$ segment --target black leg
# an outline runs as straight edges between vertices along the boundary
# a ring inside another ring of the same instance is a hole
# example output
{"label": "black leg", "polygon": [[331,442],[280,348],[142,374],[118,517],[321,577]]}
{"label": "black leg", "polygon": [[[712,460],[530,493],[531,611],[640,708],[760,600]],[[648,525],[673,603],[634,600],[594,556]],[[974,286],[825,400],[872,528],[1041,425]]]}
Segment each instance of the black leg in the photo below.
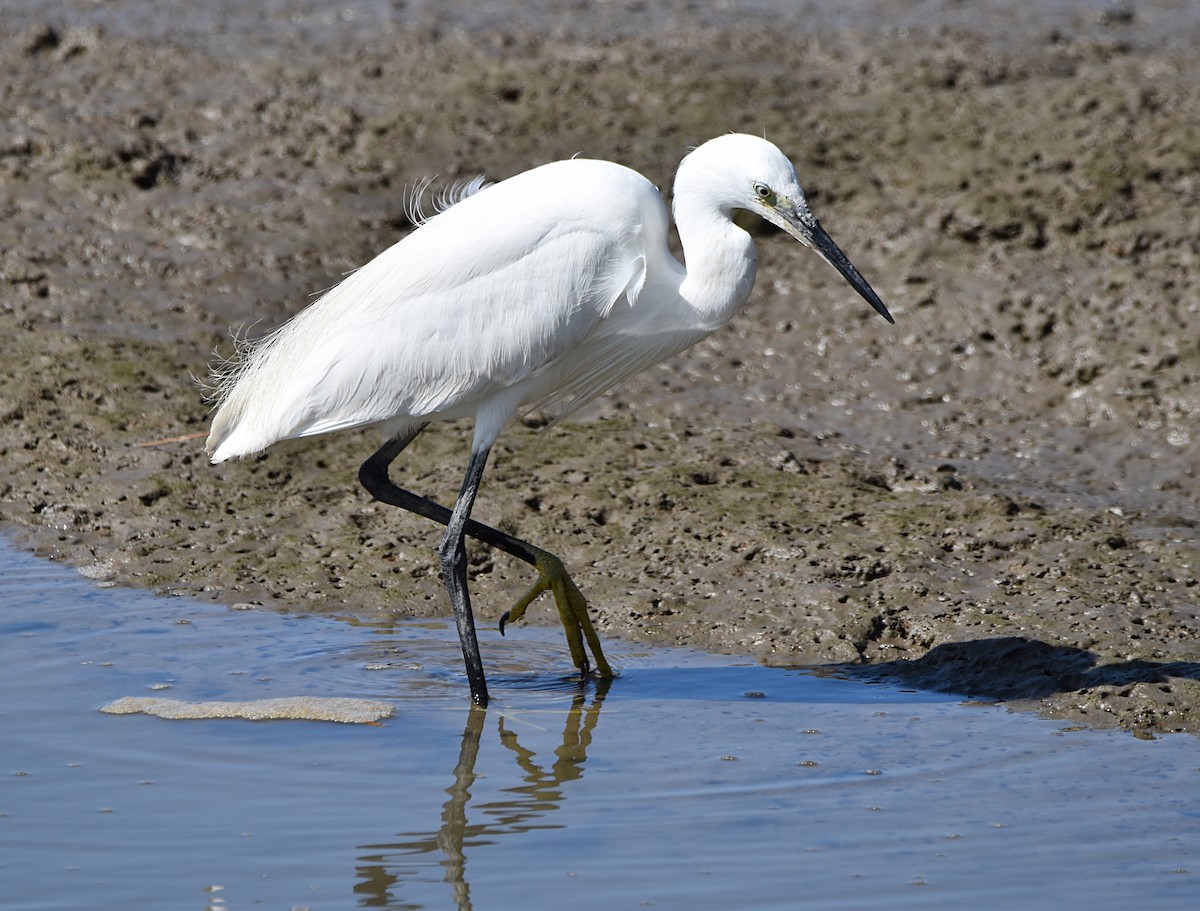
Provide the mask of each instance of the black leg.
{"label": "black leg", "polygon": [[[365,489],[378,501],[404,509],[450,528],[458,512],[459,540],[465,535],[497,548],[536,568],[540,579],[510,612],[505,612],[500,622],[501,633],[508,618],[517,619],[541,592],[552,591],[563,623],[573,660],[584,678],[589,674],[590,664],[584,645],[585,639],[596,661],[596,671],[600,678],[609,679],[614,674],[603,655],[601,644],[588,615],[586,602],[557,557],[547,551],[470,518],[469,514],[486,459],[486,452],[478,466],[474,455],[455,512],[435,502],[399,487],[390,478],[388,471],[390,464],[427,425],[421,424],[392,438],[363,463],[359,471],[359,478]],[[470,676],[472,659],[466,654],[470,644],[463,630],[458,601],[455,601],[456,620],[460,620],[460,633]],[[442,543],[443,572],[445,576],[447,552],[452,562],[456,552],[448,552],[449,530]],[[473,473],[475,477],[469,503],[461,510]],[[452,600],[459,597],[447,577]],[[483,691],[482,669],[478,668],[479,687]],[[466,593],[464,561],[461,591]],[[470,642],[475,643],[474,626],[471,622]],[[468,594],[464,596],[468,617],[470,609]],[[472,693],[478,702],[478,695],[473,682]]]}
{"label": "black leg", "polygon": [[449,593],[456,621],[472,698],[477,705],[487,706],[488,698],[485,677],[478,645],[466,576],[467,558],[465,547],[465,526],[471,512],[486,463],[489,449],[472,454],[462,488],[439,549],[443,579]]}
{"label": "black leg", "polygon": [[[423,424],[414,429],[391,439],[362,464],[359,471],[360,484],[378,501],[401,508],[446,526],[451,522],[452,512],[442,505],[404,489],[392,482],[388,473],[389,465],[427,425]],[[465,534],[481,542],[497,548],[533,566],[546,557],[546,552],[528,543],[489,526],[468,518],[464,526]]]}

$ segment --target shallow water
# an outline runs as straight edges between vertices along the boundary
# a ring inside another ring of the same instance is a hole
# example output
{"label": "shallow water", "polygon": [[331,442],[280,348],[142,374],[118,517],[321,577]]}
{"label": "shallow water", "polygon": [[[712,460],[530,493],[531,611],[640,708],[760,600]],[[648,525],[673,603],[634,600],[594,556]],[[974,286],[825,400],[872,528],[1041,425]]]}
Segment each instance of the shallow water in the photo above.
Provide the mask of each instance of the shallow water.
{"label": "shallow water", "polygon": [[[1054,723],[930,694],[750,665],[736,659],[613,643],[612,657],[623,673],[606,693],[555,675],[569,663],[557,631],[525,627],[504,638],[481,631],[495,702],[486,712],[468,709],[452,624],[405,624],[389,630],[219,606],[92,584],[72,571],[7,548],[0,550],[0,756],[0,891],[7,909],[304,907],[467,908],[543,907],[612,908],[1195,907],[1200,889],[1200,743],[1185,735],[1146,742],[1121,733],[1063,730]],[[306,695],[372,697],[394,703],[396,715],[376,727],[311,722],[181,721],[101,714],[99,706],[124,695],[159,695],[188,701]]]}

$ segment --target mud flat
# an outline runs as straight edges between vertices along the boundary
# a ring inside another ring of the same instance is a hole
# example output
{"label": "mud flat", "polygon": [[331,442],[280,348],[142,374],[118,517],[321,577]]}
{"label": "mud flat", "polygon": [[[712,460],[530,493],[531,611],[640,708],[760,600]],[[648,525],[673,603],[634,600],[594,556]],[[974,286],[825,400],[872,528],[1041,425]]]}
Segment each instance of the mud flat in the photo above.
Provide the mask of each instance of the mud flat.
{"label": "mud flat", "polygon": [[[898,325],[887,327],[826,267],[782,236],[761,234],[759,284],[744,315],[703,344],[600,401],[575,425],[541,432],[536,414],[502,440],[477,515],[561,551],[591,600],[599,628],[634,639],[755,655],[768,663],[845,666],[1091,724],[1149,731],[1200,730],[1200,483],[1200,184],[1200,62],[1176,42],[1147,38],[1180,10],[1164,2],[1060,18],[1015,40],[981,23],[881,25],[697,21],[676,27],[660,18],[608,34],[553,18],[459,26],[419,5],[371,20],[288,19],[270,3],[248,19],[215,15],[200,26],[137,17],[137,2],[112,7],[129,15],[108,23],[21,7],[0,47],[0,208],[0,510],[10,534],[98,579],[346,618],[444,614],[433,554],[437,530],[370,501],[353,476],[376,439],[351,436],[286,445],[247,463],[208,466],[199,440],[143,445],[203,431],[208,411],[196,382],[235,326],[261,333],[406,231],[405,188],[423,175],[504,177],[532,164],[581,152],[634,165],[665,188],[687,147],[729,129],[765,133],[793,155],[817,214],[893,309]],[[394,468],[412,488],[451,499],[465,462],[467,428],[452,427],[424,436]],[[479,622],[492,623],[526,585],[525,568],[480,548],[472,556]]]}

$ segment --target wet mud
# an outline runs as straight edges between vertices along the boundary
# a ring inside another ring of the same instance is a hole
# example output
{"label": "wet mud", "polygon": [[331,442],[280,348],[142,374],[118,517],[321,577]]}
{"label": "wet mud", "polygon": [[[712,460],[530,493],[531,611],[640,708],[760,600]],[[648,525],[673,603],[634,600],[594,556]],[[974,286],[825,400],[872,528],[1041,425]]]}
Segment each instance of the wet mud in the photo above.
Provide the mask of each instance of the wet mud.
{"label": "wet mud", "polygon": [[[700,20],[684,26],[629,7],[621,30],[486,20],[468,29],[421,7],[364,24],[328,19],[298,24],[273,6],[193,32],[133,16],[114,24],[23,8],[0,43],[0,340],[0,511],[10,534],[102,581],[353,619],[445,614],[434,552],[438,529],[369,501],[354,472],[378,441],[370,432],[281,445],[256,460],[210,467],[198,439],[209,413],[196,378],[231,348],[230,333],[260,334],[407,231],[406,188],[425,175],[499,177],[579,152],[634,165],[665,189],[687,148],[730,129],[764,133],[792,155],[816,213],[897,316],[890,328],[816,258],[779,234],[759,228],[759,283],[744,314],[701,345],[600,400],[571,425],[546,430],[535,414],[501,438],[476,516],[562,553],[606,634],[893,677],[1090,725],[1119,725],[1142,732],[1200,730],[1200,508],[1196,470],[1200,460],[1200,64],[1188,49],[1144,37],[1174,7],[1165,1],[1120,14],[1085,11],[1018,40],[984,24],[885,26]],[[465,467],[470,428],[450,426],[422,436],[392,469],[401,484],[452,500]],[[529,583],[525,566],[476,547],[471,568],[479,623],[492,624]]]}

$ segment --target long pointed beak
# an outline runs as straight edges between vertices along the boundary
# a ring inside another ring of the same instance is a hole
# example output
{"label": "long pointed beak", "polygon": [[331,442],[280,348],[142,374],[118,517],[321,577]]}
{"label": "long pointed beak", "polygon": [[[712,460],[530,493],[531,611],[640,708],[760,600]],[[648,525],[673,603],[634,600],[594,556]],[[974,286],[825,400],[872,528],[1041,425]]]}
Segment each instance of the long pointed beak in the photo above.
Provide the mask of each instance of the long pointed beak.
{"label": "long pointed beak", "polygon": [[891,324],[895,322],[885,305],[870,285],[831,238],[812,214],[805,209],[794,217],[776,209],[772,213],[780,217],[770,219],[802,243],[814,249],[824,260],[841,274],[860,296]]}

